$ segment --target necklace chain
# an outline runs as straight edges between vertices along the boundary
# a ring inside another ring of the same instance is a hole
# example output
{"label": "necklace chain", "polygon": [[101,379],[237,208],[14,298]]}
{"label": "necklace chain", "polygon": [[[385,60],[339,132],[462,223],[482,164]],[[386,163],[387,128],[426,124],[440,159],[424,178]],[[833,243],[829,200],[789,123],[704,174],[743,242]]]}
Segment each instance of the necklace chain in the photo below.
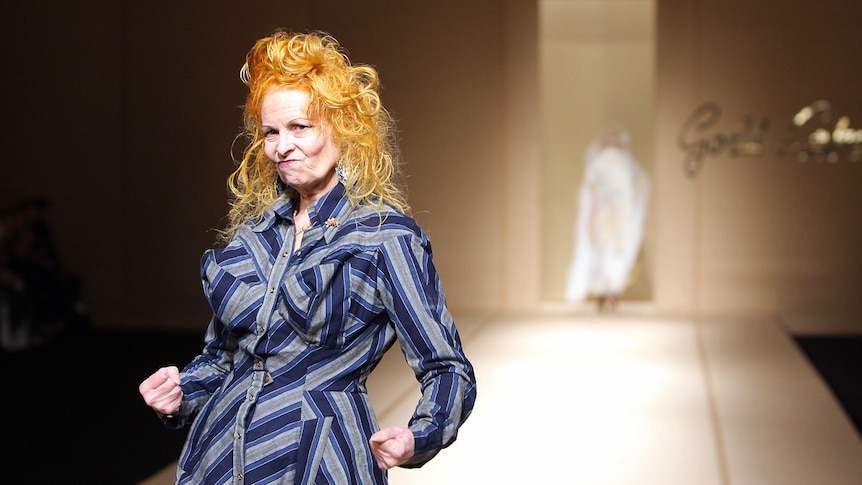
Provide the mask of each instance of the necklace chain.
{"label": "necklace chain", "polygon": [[296,230],[296,235],[300,235],[313,227],[313,223],[309,222],[311,223],[309,223],[303,227]]}
{"label": "necklace chain", "polygon": [[[313,222],[309,220],[309,221],[305,226],[296,229],[296,236],[298,236],[302,234],[306,231],[313,227],[314,223]],[[298,215],[298,211],[296,209],[294,212],[294,220],[295,222]]]}

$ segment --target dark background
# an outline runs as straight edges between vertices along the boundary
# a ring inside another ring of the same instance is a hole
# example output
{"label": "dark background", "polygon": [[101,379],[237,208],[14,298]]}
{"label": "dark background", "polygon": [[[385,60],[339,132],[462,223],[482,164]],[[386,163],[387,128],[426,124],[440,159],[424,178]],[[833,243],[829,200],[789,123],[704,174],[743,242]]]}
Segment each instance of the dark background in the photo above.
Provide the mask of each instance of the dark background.
{"label": "dark background", "polygon": [[3,483],[34,484],[134,484],[154,474],[178,458],[185,436],[185,430],[171,430],[163,426],[151,409],[145,405],[137,390],[139,383],[160,366],[174,364],[181,366],[201,351],[203,333],[129,332],[89,330],[57,338],[47,345],[2,355],[2,366],[7,377],[4,388],[3,434],[6,444],[2,457]]}

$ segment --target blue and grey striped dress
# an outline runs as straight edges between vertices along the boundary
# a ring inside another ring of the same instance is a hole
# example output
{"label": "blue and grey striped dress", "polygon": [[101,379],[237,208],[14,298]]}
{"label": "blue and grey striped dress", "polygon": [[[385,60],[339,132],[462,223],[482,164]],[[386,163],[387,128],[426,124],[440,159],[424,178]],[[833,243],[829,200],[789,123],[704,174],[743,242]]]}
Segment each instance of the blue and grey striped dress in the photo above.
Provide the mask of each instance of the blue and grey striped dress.
{"label": "blue and grey striped dress", "polygon": [[202,258],[202,286],[215,314],[206,332],[205,350],[182,371],[183,400],[180,412],[164,421],[175,428],[193,421],[177,470],[177,482],[193,484],[386,484],[386,473],[377,468],[367,440],[379,428],[365,388],[366,379],[396,338],[421,387],[421,397],[409,425],[415,437],[416,456],[404,466],[420,466],[455,440],[458,428],[471,412],[476,393],[473,369],[464,354],[432,260],[430,242],[412,218],[393,211],[381,215],[370,207],[351,207],[340,184],[307,210],[314,226],[303,234],[301,249],[294,248],[293,202],[278,201],[259,223],[245,225],[227,247],[207,251]]}

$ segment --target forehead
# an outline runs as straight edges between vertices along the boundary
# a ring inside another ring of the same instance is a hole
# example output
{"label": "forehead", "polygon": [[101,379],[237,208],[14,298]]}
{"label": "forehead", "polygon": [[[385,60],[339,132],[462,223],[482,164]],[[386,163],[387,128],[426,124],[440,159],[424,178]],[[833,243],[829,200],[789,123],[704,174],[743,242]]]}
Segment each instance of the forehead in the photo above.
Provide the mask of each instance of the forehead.
{"label": "forehead", "polygon": [[275,120],[285,118],[305,118],[307,115],[307,110],[309,102],[309,96],[307,92],[303,90],[294,88],[280,88],[270,91],[264,98],[261,107],[261,117],[264,124],[268,120]]}

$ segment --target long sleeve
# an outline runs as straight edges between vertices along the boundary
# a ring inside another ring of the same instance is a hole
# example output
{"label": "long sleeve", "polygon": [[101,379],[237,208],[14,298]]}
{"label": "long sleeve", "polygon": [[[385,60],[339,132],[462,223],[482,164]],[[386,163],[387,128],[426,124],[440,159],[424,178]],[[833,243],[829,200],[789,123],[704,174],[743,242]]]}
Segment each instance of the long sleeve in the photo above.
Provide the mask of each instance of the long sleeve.
{"label": "long sleeve", "polygon": [[455,440],[459,428],[471,413],[476,395],[476,384],[473,367],[464,354],[458,333],[447,307],[440,279],[433,264],[429,242],[424,236],[404,235],[389,240],[383,245],[378,264],[381,289],[385,289],[384,301],[396,330],[398,341],[405,357],[420,383],[422,394],[409,426],[415,437],[415,456],[404,467],[419,467]]}
{"label": "long sleeve", "polygon": [[219,387],[230,369],[230,363],[232,352],[228,349],[235,345],[225,340],[218,329],[224,327],[214,316],[207,330],[206,343],[203,352],[199,355],[183,369],[180,375],[183,398],[180,411],[170,417],[162,416],[163,421],[169,428],[181,428],[188,424]]}
{"label": "long sleeve", "polygon": [[302,247],[293,248],[292,201],[285,201],[260,221],[242,228],[227,247],[207,252],[202,261],[201,281],[213,312],[203,351],[180,373],[184,398],[180,411],[171,418],[179,425],[192,421],[180,462],[179,483],[226,483],[229,476],[241,473],[243,482],[316,483],[386,483],[385,473],[376,466],[368,439],[379,429],[365,385],[366,379],[396,340],[419,380],[422,396],[408,425],[415,439],[415,453],[407,467],[419,467],[455,439],[459,427],[471,412],[476,393],[473,369],[464,354],[431,257],[431,247],[421,229],[406,215],[369,206],[352,206],[340,187],[308,209],[315,226],[304,233]]}

